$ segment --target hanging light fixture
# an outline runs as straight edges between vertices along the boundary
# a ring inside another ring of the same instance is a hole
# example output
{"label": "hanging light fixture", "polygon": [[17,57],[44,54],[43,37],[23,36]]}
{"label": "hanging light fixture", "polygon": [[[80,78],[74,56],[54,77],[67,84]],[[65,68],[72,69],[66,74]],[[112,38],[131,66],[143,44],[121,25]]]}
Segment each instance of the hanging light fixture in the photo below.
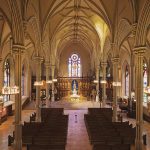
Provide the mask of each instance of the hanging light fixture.
{"label": "hanging light fixture", "polygon": [[96,84],[98,83],[98,80],[96,80],[92,81]]}
{"label": "hanging light fixture", "polygon": [[121,82],[113,82],[112,85],[117,87],[121,86]]}
{"label": "hanging light fixture", "polygon": [[53,81],[51,80],[47,80],[46,83],[48,84],[52,84]]}
{"label": "hanging light fixture", "polygon": [[43,81],[35,81],[34,84],[34,86],[43,86],[44,85]]}
{"label": "hanging light fixture", "polygon": [[57,82],[57,79],[54,79],[51,81],[56,82]]}
{"label": "hanging light fixture", "polygon": [[105,84],[108,82],[105,80],[101,80],[100,83]]}
{"label": "hanging light fixture", "polygon": [[20,90],[19,92],[19,87],[15,85],[16,86],[4,86],[2,89],[2,94],[4,95],[8,95],[19,94]]}

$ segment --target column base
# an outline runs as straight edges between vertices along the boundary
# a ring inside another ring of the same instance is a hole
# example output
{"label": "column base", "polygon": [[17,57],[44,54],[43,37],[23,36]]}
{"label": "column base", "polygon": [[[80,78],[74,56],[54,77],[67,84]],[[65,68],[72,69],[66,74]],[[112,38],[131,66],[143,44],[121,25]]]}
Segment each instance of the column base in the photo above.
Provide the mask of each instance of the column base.
{"label": "column base", "polygon": [[106,101],[104,99],[102,102],[102,107],[105,107],[106,105]]}
{"label": "column base", "polygon": [[115,116],[112,117],[112,122],[117,122],[117,117]]}
{"label": "column base", "polygon": [[52,102],[56,101],[55,100],[54,95],[51,99]]}
{"label": "column base", "polygon": [[15,124],[15,134],[14,145],[14,149],[17,150],[22,150],[22,124]]}
{"label": "column base", "polygon": [[49,108],[50,104],[49,100],[47,98],[46,103],[46,108]]}
{"label": "column base", "polygon": [[143,141],[138,139],[135,139],[135,149],[138,150],[142,150],[143,146]]}
{"label": "column base", "polygon": [[96,95],[96,102],[99,102],[99,97],[100,96]]}
{"label": "column base", "polygon": [[36,120],[37,122],[41,122],[41,109],[42,108],[38,107],[36,109]]}

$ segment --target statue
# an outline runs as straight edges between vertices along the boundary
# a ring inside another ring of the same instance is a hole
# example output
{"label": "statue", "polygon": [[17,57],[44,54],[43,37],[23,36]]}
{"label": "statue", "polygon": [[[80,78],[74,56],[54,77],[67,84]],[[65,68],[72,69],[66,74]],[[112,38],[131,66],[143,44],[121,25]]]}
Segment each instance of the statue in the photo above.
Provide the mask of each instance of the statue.
{"label": "statue", "polygon": [[76,89],[76,84],[74,80],[73,86],[73,90]]}
{"label": "statue", "polygon": [[76,84],[74,80],[73,87],[73,95],[77,95]]}
{"label": "statue", "polygon": [[73,80],[75,81],[72,81],[72,95],[70,96],[71,98],[71,100],[79,100],[80,97],[77,93],[78,88],[77,81]]}

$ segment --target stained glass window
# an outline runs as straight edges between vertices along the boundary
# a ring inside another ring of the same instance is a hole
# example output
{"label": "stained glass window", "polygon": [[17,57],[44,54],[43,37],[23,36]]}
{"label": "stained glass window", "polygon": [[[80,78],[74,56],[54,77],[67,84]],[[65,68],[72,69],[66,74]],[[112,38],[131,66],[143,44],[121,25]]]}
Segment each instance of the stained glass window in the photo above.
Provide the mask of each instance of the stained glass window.
{"label": "stained glass window", "polygon": [[107,62],[106,73],[106,77],[111,77],[111,70],[109,62]]}
{"label": "stained glass window", "polygon": [[[8,59],[7,59],[4,64],[4,86],[10,86],[10,63]],[[4,98],[4,102],[8,101],[10,98],[10,96],[9,95],[5,95]]]}
{"label": "stained glass window", "polygon": [[72,54],[70,58],[69,57],[68,65],[68,69],[69,77],[80,77],[81,75],[81,61],[78,55],[76,54]]}
{"label": "stained glass window", "polygon": [[129,69],[127,65],[126,64],[125,71],[125,96],[128,96],[129,98]]}
{"label": "stained glass window", "polygon": [[[148,79],[147,70],[147,65],[145,61],[143,63],[143,88],[147,87],[147,86],[148,82],[147,84]],[[147,96],[144,92],[143,95],[143,101],[147,103]]]}
{"label": "stained glass window", "polygon": [[23,64],[22,71],[22,85],[21,83],[22,88],[21,86],[22,91],[22,95],[24,95],[24,86],[25,74],[24,66]]}

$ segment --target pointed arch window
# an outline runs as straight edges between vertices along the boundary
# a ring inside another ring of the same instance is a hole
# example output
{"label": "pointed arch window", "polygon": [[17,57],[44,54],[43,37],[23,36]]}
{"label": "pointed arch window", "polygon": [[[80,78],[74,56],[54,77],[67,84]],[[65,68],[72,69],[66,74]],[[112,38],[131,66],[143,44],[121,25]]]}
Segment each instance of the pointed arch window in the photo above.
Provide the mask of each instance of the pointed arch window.
{"label": "pointed arch window", "polygon": [[[7,59],[4,64],[4,86],[10,86],[10,63],[9,59]],[[5,95],[4,98],[4,102],[8,101],[10,98],[10,96],[9,95]]]}
{"label": "pointed arch window", "polygon": [[[148,83],[148,75],[147,71],[148,67],[147,69],[147,64],[144,60],[143,62],[143,88],[147,87]],[[144,92],[143,95],[143,101],[147,103],[147,96]]]}
{"label": "pointed arch window", "polygon": [[128,96],[129,98],[129,70],[128,65],[126,65],[125,70],[125,96]]}
{"label": "pointed arch window", "polygon": [[80,57],[76,54],[72,54],[68,61],[68,67],[69,77],[80,77],[81,75],[81,62]]}
{"label": "pointed arch window", "polygon": [[106,77],[111,77],[111,71],[110,64],[111,63],[107,62],[106,73]]}
{"label": "pointed arch window", "polygon": [[24,90],[25,82],[24,84],[25,80],[25,68],[23,64],[22,71],[22,82],[21,86],[22,84],[21,90],[22,88],[22,97],[24,94]]}

